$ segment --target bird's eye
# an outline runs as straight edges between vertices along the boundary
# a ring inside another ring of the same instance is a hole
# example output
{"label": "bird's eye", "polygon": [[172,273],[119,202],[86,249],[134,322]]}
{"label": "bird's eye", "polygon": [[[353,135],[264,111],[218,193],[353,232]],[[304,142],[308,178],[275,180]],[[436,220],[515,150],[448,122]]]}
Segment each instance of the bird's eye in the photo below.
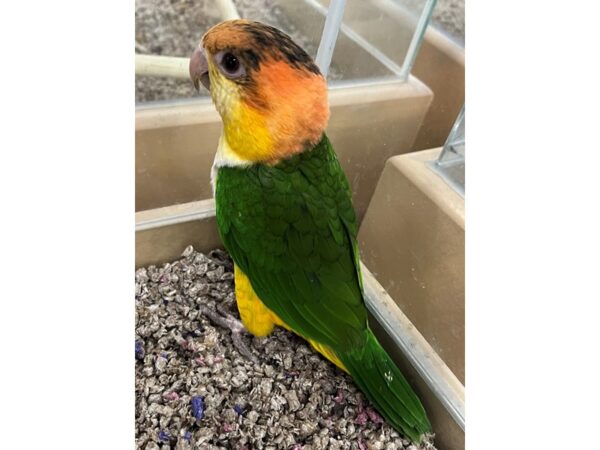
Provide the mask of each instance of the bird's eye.
{"label": "bird's eye", "polygon": [[226,53],[223,57],[222,62],[224,68],[230,73],[235,73],[238,69],[240,65],[239,61],[234,55],[230,53]]}
{"label": "bird's eye", "polygon": [[219,52],[216,56],[217,61],[221,72],[229,78],[238,78],[243,76],[246,74],[245,69],[238,58],[234,54],[230,52]]}

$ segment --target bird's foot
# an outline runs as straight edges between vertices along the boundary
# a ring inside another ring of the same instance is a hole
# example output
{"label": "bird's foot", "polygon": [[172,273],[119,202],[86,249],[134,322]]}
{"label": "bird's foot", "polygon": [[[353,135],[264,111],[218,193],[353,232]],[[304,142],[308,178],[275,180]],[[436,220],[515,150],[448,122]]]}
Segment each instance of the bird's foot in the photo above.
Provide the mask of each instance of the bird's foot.
{"label": "bird's foot", "polygon": [[239,352],[239,353],[252,362],[258,364],[259,362],[258,358],[253,354],[242,338],[242,332],[247,332],[247,331],[242,322],[238,320],[230,314],[221,311],[222,315],[204,305],[199,305],[199,311],[214,323],[222,327],[230,330],[232,334],[232,338],[234,345]]}

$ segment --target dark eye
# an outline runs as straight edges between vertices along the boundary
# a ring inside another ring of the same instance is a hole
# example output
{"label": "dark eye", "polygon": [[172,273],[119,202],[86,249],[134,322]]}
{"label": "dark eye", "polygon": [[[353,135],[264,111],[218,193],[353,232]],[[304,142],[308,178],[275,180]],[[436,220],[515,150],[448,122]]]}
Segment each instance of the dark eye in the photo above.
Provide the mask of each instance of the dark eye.
{"label": "dark eye", "polygon": [[245,68],[240,61],[237,56],[230,52],[219,52],[216,56],[219,68],[222,73],[229,78],[240,78],[246,74]]}
{"label": "dark eye", "polygon": [[227,72],[231,73],[235,73],[239,68],[240,64],[239,61],[233,54],[229,53],[225,53],[223,57],[222,62],[223,66]]}

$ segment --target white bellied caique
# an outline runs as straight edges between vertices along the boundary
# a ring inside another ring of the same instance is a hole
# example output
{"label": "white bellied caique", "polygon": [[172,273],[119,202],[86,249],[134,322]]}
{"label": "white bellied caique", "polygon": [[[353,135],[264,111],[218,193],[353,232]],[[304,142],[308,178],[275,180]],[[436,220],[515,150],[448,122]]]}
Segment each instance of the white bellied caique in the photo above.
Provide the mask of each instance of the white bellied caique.
{"label": "white bellied caique", "polygon": [[349,185],[325,132],[329,116],[326,81],[309,55],[285,34],[273,27],[246,19],[221,22],[206,33],[190,61],[190,75],[196,87],[201,83],[208,88],[223,122],[223,130],[215,157],[212,174],[218,229],[225,247],[234,261],[236,300],[243,324],[255,336],[267,336],[276,324],[294,332],[310,342],[315,349],[351,376],[369,399],[392,426],[415,442],[432,429],[424,408],[404,377],[370,330],[363,294],[356,237],[357,227]]}

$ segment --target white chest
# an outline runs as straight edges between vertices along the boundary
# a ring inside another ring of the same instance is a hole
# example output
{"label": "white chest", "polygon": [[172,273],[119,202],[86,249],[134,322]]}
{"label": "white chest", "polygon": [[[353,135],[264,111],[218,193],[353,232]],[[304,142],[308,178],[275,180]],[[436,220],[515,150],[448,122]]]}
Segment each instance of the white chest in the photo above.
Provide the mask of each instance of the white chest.
{"label": "white chest", "polygon": [[250,161],[243,160],[236,155],[230,147],[223,135],[221,135],[211,170],[211,187],[212,185],[213,197],[215,194],[218,172],[219,167],[246,167],[252,164]]}

